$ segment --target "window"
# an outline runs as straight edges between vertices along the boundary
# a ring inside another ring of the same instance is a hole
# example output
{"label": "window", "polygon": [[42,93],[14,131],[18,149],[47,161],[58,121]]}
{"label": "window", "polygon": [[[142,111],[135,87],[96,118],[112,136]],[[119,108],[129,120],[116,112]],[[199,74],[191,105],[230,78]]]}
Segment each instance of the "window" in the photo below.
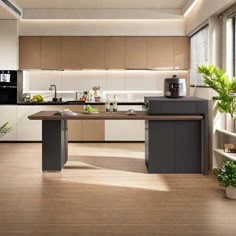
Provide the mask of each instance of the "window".
{"label": "window", "polygon": [[233,75],[236,76],[236,17],[234,17],[233,20],[232,24],[233,22]]}
{"label": "window", "polygon": [[191,46],[191,66],[190,75],[191,85],[194,86],[204,86],[204,84],[202,76],[198,73],[197,69],[199,64],[203,64],[207,65],[208,63],[208,33],[209,29],[208,25],[207,25],[192,36],[190,40]]}
{"label": "window", "polygon": [[234,18],[228,18],[226,22],[226,61],[225,68],[226,72],[230,79],[231,78],[232,78],[234,74]]}

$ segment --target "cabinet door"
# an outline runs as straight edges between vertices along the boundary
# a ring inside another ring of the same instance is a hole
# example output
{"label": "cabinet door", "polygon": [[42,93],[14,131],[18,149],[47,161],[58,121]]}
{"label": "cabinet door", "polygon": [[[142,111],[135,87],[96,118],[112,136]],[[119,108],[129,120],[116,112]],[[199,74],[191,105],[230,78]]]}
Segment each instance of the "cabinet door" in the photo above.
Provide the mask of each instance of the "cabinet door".
{"label": "cabinet door", "polygon": [[62,63],[61,65],[62,60],[61,45],[61,37],[57,37],[51,36],[49,37],[41,37],[41,69],[61,69],[62,67]]}
{"label": "cabinet door", "polygon": [[143,69],[147,68],[147,48],[146,37],[126,37],[125,40],[125,57],[126,69]]}
{"label": "cabinet door", "polygon": [[147,42],[147,58],[148,68],[151,69],[157,68],[160,69],[173,69],[174,65],[173,66],[174,46],[174,41],[173,37],[148,37]]}
{"label": "cabinet door", "polygon": [[125,127],[127,121],[119,120],[106,120],[105,123],[105,140],[108,141],[124,141],[126,140],[126,136]]}
{"label": "cabinet door", "polygon": [[27,37],[23,36],[19,38],[19,68],[22,69],[39,69],[41,68],[40,61],[40,37]]}
{"label": "cabinet door", "polygon": [[201,121],[176,121],[176,124],[175,131],[176,129],[175,158],[176,173],[201,173]]}
{"label": "cabinet door", "polygon": [[38,105],[32,106],[29,105],[25,106],[18,106],[17,111],[17,140],[20,141],[41,141],[42,139],[42,122],[39,120],[30,120],[29,121],[28,116],[45,109],[45,107],[41,106],[36,106]]}
{"label": "cabinet door", "polygon": [[[68,123],[68,140],[71,141],[82,141],[83,139],[83,121],[81,120],[69,120]],[[73,111],[81,111],[83,110],[83,106],[80,106],[72,105],[70,106],[66,106],[66,109],[69,109]]]}
{"label": "cabinet door", "polygon": [[[104,141],[105,139],[105,121],[103,120],[84,120],[83,123],[83,141]],[[96,106],[97,109],[101,111],[103,110],[104,112],[105,108],[104,106]]]}
{"label": "cabinet door", "polygon": [[62,37],[62,68],[65,69],[81,69],[82,67],[82,37]]}
{"label": "cabinet door", "polygon": [[106,37],[105,40],[105,68],[108,69],[124,69],[125,67],[125,41],[124,37]]}
{"label": "cabinet door", "polygon": [[105,41],[104,37],[83,37],[83,43],[82,68],[85,69],[105,69]]}
{"label": "cabinet door", "polygon": [[0,141],[16,141],[17,125],[16,127],[17,117],[17,106],[9,105],[1,105],[0,108],[0,115],[1,113],[0,120],[0,125],[1,127],[4,123],[9,122],[9,127],[13,128],[11,129],[13,130],[2,137],[0,135]]}
{"label": "cabinet door", "polygon": [[190,41],[189,37],[174,37],[174,69],[189,69],[190,67]]}

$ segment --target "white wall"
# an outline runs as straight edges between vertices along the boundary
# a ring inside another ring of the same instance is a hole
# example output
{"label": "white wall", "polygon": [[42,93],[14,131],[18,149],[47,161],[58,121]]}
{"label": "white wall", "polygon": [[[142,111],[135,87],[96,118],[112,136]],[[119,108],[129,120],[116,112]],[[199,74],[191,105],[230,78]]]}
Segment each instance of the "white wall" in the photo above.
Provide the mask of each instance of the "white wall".
{"label": "white wall", "polygon": [[93,36],[97,35],[102,36],[117,36],[121,35],[128,36],[133,36],[137,35],[146,36],[185,36],[185,24],[184,19],[160,19],[158,20],[23,20],[19,22],[19,34],[22,36],[34,36],[47,35],[84,36]]}
{"label": "white wall", "polygon": [[[50,84],[56,84],[59,91],[63,91],[66,92],[62,94],[64,100],[74,100],[74,95],[73,91],[77,91],[92,90],[92,86],[100,86],[102,91],[126,91],[126,95],[121,96],[119,97],[120,101],[143,101],[143,96],[146,95],[147,97],[146,91],[151,91],[155,92],[159,91],[163,91],[163,84],[165,78],[171,77],[175,74],[180,77],[188,79],[188,71],[151,71],[130,70],[125,71],[123,70],[111,71],[107,70],[85,71],[24,71],[24,92],[40,91],[38,93],[45,91],[44,95],[45,94],[50,94],[48,91]],[[71,94],[66,93],[67,91],[71,91]],[[133,91],[133,94],[129,93],[128,91]],[[139,95],[135,92],[140,91]],[[50,95],[47,99],[51,99]],[[51,97],[53,95],[51,92]]]}
{"label": "white wall", "polygon": [[186,21],[186,34],[188,35],[196,29],[200,25],[205,21],[209,19],[208,18],[217,12],[222,10],[228,7],[232,4],[235,3],[235,0],[197,0],[197,2],[195,6],[192,10],[186,17],[185,19]]}
{"label": "white wall", "polygon": [[0,20],[0,70],[17,70],[18,68],[18,24],[16,20]]}

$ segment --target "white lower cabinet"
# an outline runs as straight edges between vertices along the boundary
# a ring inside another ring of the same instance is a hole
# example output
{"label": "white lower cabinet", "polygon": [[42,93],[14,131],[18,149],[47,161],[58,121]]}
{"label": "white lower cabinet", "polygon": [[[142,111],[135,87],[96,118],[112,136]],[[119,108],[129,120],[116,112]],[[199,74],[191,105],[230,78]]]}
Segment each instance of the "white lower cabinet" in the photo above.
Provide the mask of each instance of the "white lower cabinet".
{"label": "white lower cabinet", "polygon": [[[64,108],[68,108],[72,110],[82,110],[81,106],[76,107],[68,106],[50,106],[46,105],[42,106],[38,105],[0,105],[0,125],[6,122],[9,122],[9,124],[13,129],[11,132],[0,138],[0,141],[42,141],[42,121],[34,120],[29,120],[28,116],[40,111],[45,110],[63,110]],[[144,121],[139,121],[116,120],[112,121],[105,121],[105,141],[144,141]],[[79,141],[83,140],[82,133],[83,130],[82,125],[82,121],[69,121],[69,141]],[[120,106],[118,110],[127,111],[130,109],[141,110],[141,106]]]}
{"label": "white lower cabinet", "polygon": [[0,137],[0,141],[16,141],[17,137],[17,106],[15,105],[0,105],[0,125],[1,127],[4,123],[9,122],[9,126],[12,127],[13,130],[2,137]]}
{"label": "white lower cabinet", "polygon": [[28,116],[40,111],[47,110],[60,110],[65,108],[61,106],[50,106],[44,105],[46,106],[34,105],[22,105],[17,107],[17,140],[20,141],[41,141],[42,139],[42,121],[36,120],[30,120],[29,121]]}
{"label": "white lower cabinet", "polygon": [[[108,141],[144,141],[145,139],[145,121],[139,120],[127,120],[111,121],[107,120],[109,121],[105,121],[105,140]],[[142,110],[142,106],[119,106],[118,110],[121,111],[128,111],[129,109],[133,109],[136,111],[140,111]]]}
{"label": "white lower cabinet", "polygon": [[29,121],[28,116],[45,109],[45,107],[43,106],[32,106],[29,105],[25,106],[18,106],[17,111],[17,140],[20,141],[38,141],[42,140],[42,122],[37,120],[30,120]]}

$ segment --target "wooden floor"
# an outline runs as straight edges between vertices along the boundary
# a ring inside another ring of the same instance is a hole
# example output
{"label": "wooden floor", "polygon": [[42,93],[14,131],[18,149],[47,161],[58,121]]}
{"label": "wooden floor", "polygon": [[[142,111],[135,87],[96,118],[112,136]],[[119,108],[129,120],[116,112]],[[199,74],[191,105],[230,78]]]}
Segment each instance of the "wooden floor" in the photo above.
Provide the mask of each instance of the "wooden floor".
{"label": "wooden floor", "polygon": [[41,144],[8,144],[0,143],[0,236],[12,235],[43,236],[51,235],[59,236],[82,235],[103,236],[121,235],[146,236],[152,235],[207,236],[221,236],[236,235],[236,202],[225,198],[223,187],[219,187],[213,175],[208,176],[196,175],[170,175],[148,174],[144,163],[144,144],[69,144],[69,161],[62,173],[41,173]]}

